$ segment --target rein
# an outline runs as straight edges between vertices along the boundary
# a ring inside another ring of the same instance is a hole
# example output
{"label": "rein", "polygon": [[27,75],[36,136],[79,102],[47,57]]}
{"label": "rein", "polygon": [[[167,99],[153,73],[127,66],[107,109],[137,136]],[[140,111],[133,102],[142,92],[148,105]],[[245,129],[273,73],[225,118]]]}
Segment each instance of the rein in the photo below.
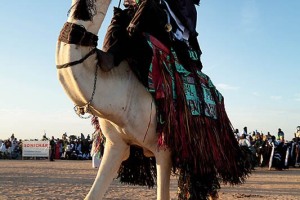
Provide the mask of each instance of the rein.
{"label": "rein", "polygon": [[97,48],[93,48],[91,51],[82,58],[79,60],[70,62],[60,65],[56,65],[57,69],[60,69],[70,67],[81,63],[87,59],[89,57],[96,52]]}
{"label": "rein", "polygon": [[[72,44],[89,47],[91,46],[94,47],[92,50],[79,60],[69,62],[64,64],[58,65],[56,65],[57,69],[61,69],[73,66],[79,64],[83,62],[88,58],[95,53],[97,53],[98,58],[98,54],[97,51],[99,50],[95,47],[97,46],[98,36],[86,30],[85,27],[72,23],[66,22],[64,25],[63,29],[61,31],[59,36],[58,41],[63,42],[68,44]],[[86,119],[91,117],[92,115],[90,108],[90,106],[94,96],[96,88],[97,76],[99,64],[99,58],[96,67],[94,80],[93,91],[90,100],[84,105],[83,106],[75,105],[74,110],[77,115],[81,118]],[[87,113],[91,113],[87,117],[83,116]]]}

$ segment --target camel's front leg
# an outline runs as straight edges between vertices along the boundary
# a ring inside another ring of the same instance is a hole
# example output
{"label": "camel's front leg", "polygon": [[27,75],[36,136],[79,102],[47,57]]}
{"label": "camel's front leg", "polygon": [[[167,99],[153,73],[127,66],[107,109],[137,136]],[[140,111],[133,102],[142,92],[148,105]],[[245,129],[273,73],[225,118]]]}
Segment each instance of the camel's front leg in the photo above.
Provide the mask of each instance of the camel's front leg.
{"label": "camel's front leg", "polygon": [[113,179],[117,172],[123,160],[128,158],[129,154],[129,146],[122,141],[118,141],[118,143],[116,143],[112,144],[110,141],[106,141],[103,158],[102,159],[100,167],[91,189],[85,199],[88,200],[101,200],[103,197]]}
{"label": "camel's front leg", "polygon": [[170,198],[170,184],[171,166],[172,166],[171,161],[171,152],[168,150],[159,150],[161,151],[155,153],[156,162],[157,168],[157,200],[169,200]]}

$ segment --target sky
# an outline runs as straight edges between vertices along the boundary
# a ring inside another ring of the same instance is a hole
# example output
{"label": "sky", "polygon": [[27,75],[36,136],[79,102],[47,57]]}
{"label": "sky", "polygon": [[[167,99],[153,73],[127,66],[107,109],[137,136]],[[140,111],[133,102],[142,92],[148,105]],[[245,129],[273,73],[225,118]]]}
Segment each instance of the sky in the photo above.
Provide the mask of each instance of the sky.
{"label": "sky", "polygon": [[[218,89],[224,96],[226,109],[234,128],[242,132],[243,127],[247,126],[249,131],[269,132],[273,135],[277,135],[278,127],[284,131],[287,139],[291,139],[300,121],[300,0],[283,1],[251,0],[233,0],[229,1],[211,0],[201,0],[201,5],[197,6],[198,18],[197,24],[198,38],[202,51],[203,72],[209,76]],[[94,130],[89,119],[80,119],[73,110],[74,105],[64,92],[57,78],[55,62],[55,51],[57,39],[60,31],[67,18],[67,13],[71,5],[71,0],[58,0],[44,1],[32,0],[30,1],[9,1],[0,6],[0,95],[0,139],[8,139],[13,132],[18,139],[41,139],[44,134],[58,138],[65,132],[69,135],[92,134]],[[112,15],[113,6],[118,6],[118,0],[111,3],[105,20],[99,32],[98,48],[101,48],[104,35]]]}

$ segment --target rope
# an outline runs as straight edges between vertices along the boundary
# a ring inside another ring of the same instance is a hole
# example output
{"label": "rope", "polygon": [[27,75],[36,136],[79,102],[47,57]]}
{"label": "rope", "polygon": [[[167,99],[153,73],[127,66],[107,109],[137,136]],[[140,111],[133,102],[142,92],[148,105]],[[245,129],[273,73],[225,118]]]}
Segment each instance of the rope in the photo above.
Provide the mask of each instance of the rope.
{"label": "rope", "polygon": [[60,69],[65,68],[79,64],[86,60],[86,59],[96,52],[97,48],[93,48],[91,51],[82,58],[76,61],[69,62],[61,65],[56,65],[57,69]]}

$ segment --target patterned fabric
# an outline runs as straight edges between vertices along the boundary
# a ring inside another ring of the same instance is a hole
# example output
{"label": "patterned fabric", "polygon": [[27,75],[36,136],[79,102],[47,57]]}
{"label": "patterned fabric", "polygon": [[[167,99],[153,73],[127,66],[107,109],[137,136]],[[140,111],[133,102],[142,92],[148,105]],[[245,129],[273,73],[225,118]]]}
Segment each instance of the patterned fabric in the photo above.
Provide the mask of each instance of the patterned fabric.
{"label": "patterned fabric", "polygon": [[[174,69],[178,73],[182,79],[183,83],[183,87],[186,100],[190,109],[191,114],[197,116],[204,115],[212,118],[217,119],[216,104],[223,102],[223,97],[213,84],[209,77],[199,70],[197,70],[197,78],[200,80],[203,97],[202,99],[197,91],[197,84],[194,77],[192,76],[191,72],[187,71],[184,67],[178,60],[175,51],[172,49],[170,50],[171,55],[164,55],[169,51],[165,52],[163,50],[159,51],[161,57],[165,57],[166,59],[163,64],[172,80],[172,92],[173,100],[176,101],[177,95],[175,90],[175,86]],[[152,71],[154,62],[150,64],[150,70],[148,78],[149,92],[153,93],[157,93],[156,98],[162,98],[163,95],[160,93],[164,93],[163,88],[155,88],[155,84],[153,81],[153,75]],[[189,50],[190,57],[194,60],[198,60],[199,59],[196,52],[192,50]],[[215,101],[212,95],[212,90],[217,94],[218,98],[218,102]],[[153,48],[153,43],[148,38],[148,44]],[[201,110],[201,104],[205,105],[204,106],[204,110]],[[175,69],[171,68],[175,65]],[[161,97],[157,95],[162,95]]]}

